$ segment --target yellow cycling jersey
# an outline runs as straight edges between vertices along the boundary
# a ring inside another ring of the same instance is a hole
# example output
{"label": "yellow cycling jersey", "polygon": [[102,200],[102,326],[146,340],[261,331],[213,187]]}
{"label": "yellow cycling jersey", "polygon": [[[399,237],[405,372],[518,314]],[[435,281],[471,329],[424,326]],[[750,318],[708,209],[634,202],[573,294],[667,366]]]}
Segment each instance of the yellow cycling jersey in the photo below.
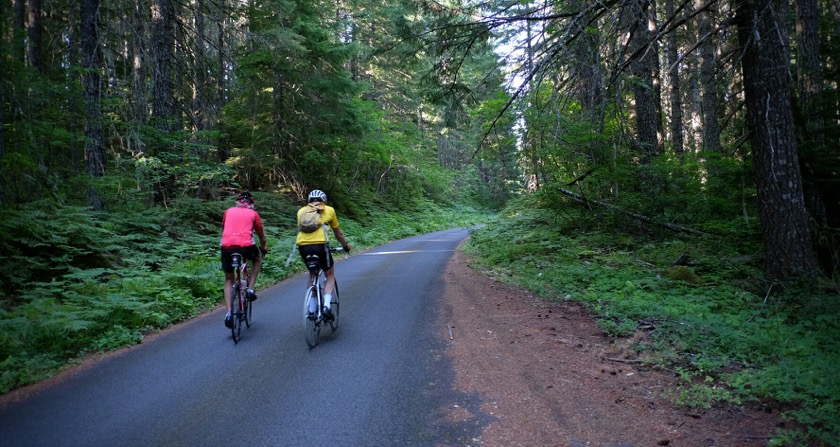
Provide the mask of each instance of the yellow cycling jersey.
{"label": "yellow cycling jersey", "polygon": [[[327,231],[317,230],[311,233],[304,233],[299,231],[297,236],[296,243],[298,245],[323,244],[327,242]],[[335,229],[339,227],[337,215],[333,207],[324,204],[324,208],[321,212],[321,217],[322,227],[327,224],[330,228]],[[307,208],[304,206],[297,212],[298,219],[303,211]]]}

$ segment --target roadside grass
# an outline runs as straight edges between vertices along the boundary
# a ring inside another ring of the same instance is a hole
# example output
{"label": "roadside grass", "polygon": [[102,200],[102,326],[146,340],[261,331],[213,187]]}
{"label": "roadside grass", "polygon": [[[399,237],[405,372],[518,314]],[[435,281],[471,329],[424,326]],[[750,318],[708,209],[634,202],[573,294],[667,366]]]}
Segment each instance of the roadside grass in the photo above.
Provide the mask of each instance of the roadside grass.
{"label": "roadside grass", "polygon": [[[640,229],[631,222],[611,221],[572,211],[530,209],[507,215],[473,232],[465,249],[474,266],[512,284],[524,287],[545,299],[583,302],[608,336],[632,341],[628,354],[652,367],[671,369],[679,379],[677,386],[666,393],[675,404],[703,410],[721,404],[757,404],[783,411],[786,418],[804,429],[788,429],[777,432],[771,445],[834,445],[840,434],[840,295],[804,285],[771,286],[762,282],[760,246],[756,236],[740,234],[735,237],[688,237],[665,231]],[[691,256],[689,265],[674,269],[670,265],[684,254]]]}
{"label": "roadside grass", "polygon": [[[102,213],[92,213],[80,207],[33,204],[25,210],[6,210],[0,220],[0,249],[5,261],[0,268],[0,394],[48,378],[92,352],[105,352],[142,342],[145,335],[204,313],[221,304],[223,276],[219,269],[218,249],[222,212],[231,204],[230,200],[210,202],[188,199],[182,199],[167,209],[125,209]],[[359,220],[342,215],[340,222],[345,235],[356,251],[405,237],[448,228],[471,226],[490,216],[469,207],[442,207],[430,202],[422,202],[399,214],[374,213]],[[255,193],[259,211],[266,226],[269,251],[261,272],[258,287],[264,288],[304,270],[295,252],[289,265],[285,265],[294,247],[296,213],[298,206],[271,194]]]}

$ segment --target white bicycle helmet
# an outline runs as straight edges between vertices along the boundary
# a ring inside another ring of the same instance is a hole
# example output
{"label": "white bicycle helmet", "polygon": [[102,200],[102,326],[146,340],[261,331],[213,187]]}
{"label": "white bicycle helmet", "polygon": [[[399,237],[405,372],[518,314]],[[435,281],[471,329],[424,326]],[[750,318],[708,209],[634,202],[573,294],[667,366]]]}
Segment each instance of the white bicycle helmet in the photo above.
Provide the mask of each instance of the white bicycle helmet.
{"label": "white bicycle helmet", "polygon": [[321,190],[315,189],[310,192],[308,196],[308,202],[312,202],[316,200],[323,202],[327,202],[327,197],[325,193]]}

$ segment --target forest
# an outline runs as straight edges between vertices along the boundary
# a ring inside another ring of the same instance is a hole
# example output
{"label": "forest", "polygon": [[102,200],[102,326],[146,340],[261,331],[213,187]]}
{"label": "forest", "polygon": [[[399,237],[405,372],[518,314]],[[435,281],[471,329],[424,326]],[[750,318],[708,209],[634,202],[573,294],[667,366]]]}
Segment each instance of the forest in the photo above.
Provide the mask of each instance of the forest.
{"label": "forest", "polygon": [[792,422],[773,436],[774,445],[830,445],[840,438],[840,328],[838,276],[840,261],[840,2],[824,0],[500,0],[496,1],[368,0],[8,0],[0,3],[0,210],[0,393],[47,378],[86,355],[140,342],[146,334],[213,309],[221,301],[218,247],[221,214],[240,190],[252,190],[267,226],[270,252],[264,275],[266,285],[300,271],[282,265],[294,238],[293,214],[311,188],[323,189],[343,217],[351,243],[361,249],[412,234],[480,223],[465,250],[488,272],[536,291],[546,299],[573,299],[585,303],[610,337],[625,337],[651,330],[635,347],[649,365],[676,371],[686,386],[671,392],[681,406],[770,404]]}

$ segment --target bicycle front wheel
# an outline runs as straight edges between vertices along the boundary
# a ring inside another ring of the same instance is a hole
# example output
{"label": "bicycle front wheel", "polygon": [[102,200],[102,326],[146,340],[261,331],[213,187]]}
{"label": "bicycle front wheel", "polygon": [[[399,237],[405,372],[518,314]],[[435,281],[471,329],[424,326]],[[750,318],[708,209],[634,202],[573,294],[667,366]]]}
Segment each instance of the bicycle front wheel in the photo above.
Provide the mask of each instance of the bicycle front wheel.
{"label": "bicycle front wheel", "polygon": [[312,285],[307,291],[305,297],[303,309],[304,333],[305,342],[310,349],[314,348],[318,344],[320,336],[320,321],[318,321],[318,311],[314,314],[310,314],[309,310],[310,304],[310,300],[314,299],[317,303],[317,289]]}
{"label": "bicycle front wheel", "polygon": [[332,316],[329,322],[331,328],[333,333],[336,331],[339,325],[340,307],[339,296],[339,292],[337,280],[332,294],[332,299],[330,304],[330,308]]}

